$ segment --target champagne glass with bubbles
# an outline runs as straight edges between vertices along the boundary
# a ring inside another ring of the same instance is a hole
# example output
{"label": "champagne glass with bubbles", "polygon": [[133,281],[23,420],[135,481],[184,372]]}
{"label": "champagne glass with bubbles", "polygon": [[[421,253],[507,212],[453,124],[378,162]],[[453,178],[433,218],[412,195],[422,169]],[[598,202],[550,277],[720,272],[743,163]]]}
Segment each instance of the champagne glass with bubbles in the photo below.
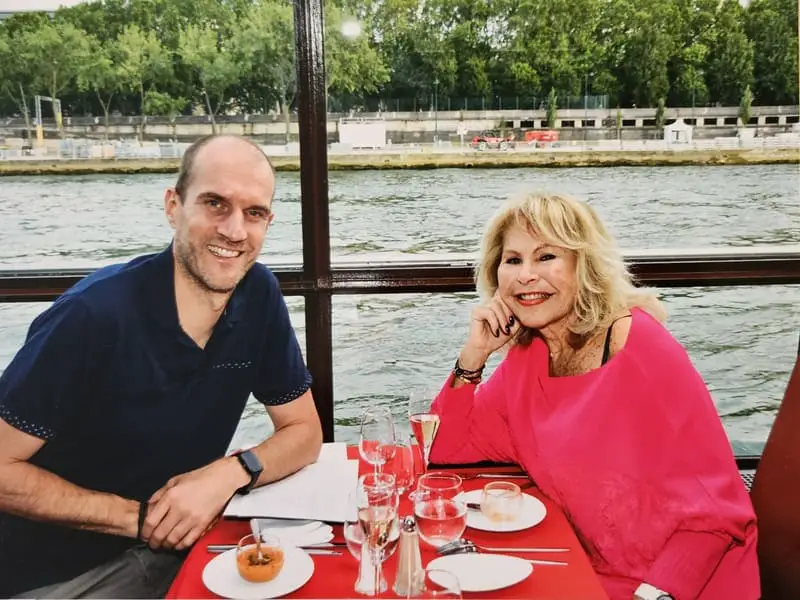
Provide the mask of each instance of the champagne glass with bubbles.
{"label": "champagne glass with bubbles", "polygon": [[396,449],[395,444],[396,440],[393,417],[389,409],[384,407],[367,408],[362,414],[360,432],[359,450],[362,458],[367,462],[373,465],[375,474],[380,473],[380,467],[393,458]]}
{"label": "champagne glass with bubbles", "polygon": [[431,449],[439,429],[440,420],[438,415],[431,412],[431,405],[437,394],[437,390],[431,389],[414,390],[409,394],[408,413],[409,421],[413,435],[422,453],[423,465],[423,473],[427,471]]}
{"label": "champagne glass with bubbles", "polygon": [[[382,563],[394,550],[399,538],[398,512],[399,496],[396,488],[394,475],[386,473],[375,474],[371,473],[360,476],[354,499],[357,521],[360,528],[361,539],[359,576],[356,582],[355,592],[369,596],[375,596],[386,590],[388,586],[382,571]],[[352,530],[345,530],[345,536],[348,541],[348,549],[358,535]],[[346,523],[345,527],[351,527],[353,523]]]}

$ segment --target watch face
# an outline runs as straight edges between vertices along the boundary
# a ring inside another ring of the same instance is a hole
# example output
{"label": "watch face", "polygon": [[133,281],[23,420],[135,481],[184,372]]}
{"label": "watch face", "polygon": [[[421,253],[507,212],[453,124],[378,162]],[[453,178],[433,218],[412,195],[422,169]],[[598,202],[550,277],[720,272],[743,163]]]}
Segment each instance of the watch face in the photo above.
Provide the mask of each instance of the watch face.
{"label": "watch face", "polygon": [[256,456],[252,451],[246,451],[240,454],[240,456],[243,464],[248,471],[251,475],[256,476],[262,472],[263,468],[259,460]]}

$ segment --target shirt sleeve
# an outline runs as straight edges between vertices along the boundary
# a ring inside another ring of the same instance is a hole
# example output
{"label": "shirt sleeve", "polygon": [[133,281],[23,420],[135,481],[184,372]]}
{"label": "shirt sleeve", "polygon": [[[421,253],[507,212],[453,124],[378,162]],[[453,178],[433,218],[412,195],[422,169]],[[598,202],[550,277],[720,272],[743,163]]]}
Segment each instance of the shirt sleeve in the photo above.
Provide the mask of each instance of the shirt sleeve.
{"label": "shirt sleeve", "polygon": [[62,297],[36,318],[31,325],[24,344],[0,377],[0,418],[19,430],[46,441],[51,441],[68,426],[82,399],[89,393],[92,335],[90,312],[82,300],[72,297]]}
{"label": "shirt sleeve", "polygon": [[650,457],[649,467],[663,487],[664,503],[660,505],[662,515],[653,515],[654,522],[660,519],[673,522],[673,528],[645,575],[644,581],[670,593],[678,600],[689,600],[697,598],[715,573],[726,553],[734,547],[743,545],[755,527],[755,517],[749,497],[739,475],[731,447],[707,387],[684,350],[675,343],[668,347],[661,343],[657,370],[651,367],[647,370],[652,374],[651,394],[661,407],[639,416],[641,424],[650,432],[648,439],[653,445],[640,451],[640,457]]}
{"label": "shirt sleeve", "polygon": [[478,386],[466,384],[458,388],[451,387],[452,373],[432,405],[432,411],[440,416],[440,428],[432,448],[430,460],[435,463],[469,463],[487,460],[498,462],[516,462],[515,451],[510,439],[504,390],[506,373],[508,369],[509,354],[486,381]]}
{"label": "shirt sleeve", "polygon": [[281,405],[293,401],[302,395],[311,387],[312,377],[306,367],[301,350],[289,317],[289,312],[274,275],[270,273],[271,287],[267,304],[267,309],[272,316],[266,336],[265,343],[253,393],[260,402],[269,406]]}

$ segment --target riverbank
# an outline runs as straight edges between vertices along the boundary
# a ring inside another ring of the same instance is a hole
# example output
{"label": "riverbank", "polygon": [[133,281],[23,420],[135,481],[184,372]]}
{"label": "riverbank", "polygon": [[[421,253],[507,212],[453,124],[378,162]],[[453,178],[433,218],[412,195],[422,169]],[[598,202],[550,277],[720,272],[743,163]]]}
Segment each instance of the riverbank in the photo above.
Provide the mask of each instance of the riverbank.
{"label": "riverbank", "polygon": [[[328,154],[328,170],[434,169],[439,168],[589,167],[652,166],[792,164],[800,164],[800,148],[751,148],[747,149],[728,149],[629,151],[561,151],[437,153],[415,152]],[[180,159],[89,159],[85,160],[19,160],[0,162],[0,176],[109,173],[124,174],[177,172]],[[299,156],[275,156],[270,158],[278,171],[299,171]]]}

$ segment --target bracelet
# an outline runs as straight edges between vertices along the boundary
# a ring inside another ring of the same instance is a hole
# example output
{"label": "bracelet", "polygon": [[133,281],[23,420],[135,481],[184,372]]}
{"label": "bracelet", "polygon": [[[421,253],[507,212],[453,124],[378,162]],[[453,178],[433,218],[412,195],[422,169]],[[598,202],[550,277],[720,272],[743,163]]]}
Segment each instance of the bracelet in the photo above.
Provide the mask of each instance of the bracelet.
{"label": "bracelet", "polygon": [[467,370],[460,366],[460,358],[457,358],[453,370],[455,377],[469,383],[478,384],[481,380],[483,371],[485,367],[485,364],[479,368],[474,370]]}
{"label": "bracelet", "polygon": [[145,501],[140,502],[138,518],[137,540],[142,541],[142,532],[143,526],[146,518],[148,507],[148,503]]}
{"label": "bracelet", "polygon": [[482,380],[480,376],[472,378],[467,378],[464,376],[454,372],[454,377],[459,380],[467,384],[475,385],[480,384]]}

